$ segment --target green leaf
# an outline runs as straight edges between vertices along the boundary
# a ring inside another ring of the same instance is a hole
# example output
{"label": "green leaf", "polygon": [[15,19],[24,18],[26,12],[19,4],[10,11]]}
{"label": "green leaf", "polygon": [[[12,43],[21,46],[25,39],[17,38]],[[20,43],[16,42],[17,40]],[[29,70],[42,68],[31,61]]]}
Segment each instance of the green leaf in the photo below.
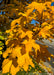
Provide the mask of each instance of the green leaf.
{"label": "green leaf", "polygon": [[0,42],[0,46],[3,46],[5,44],[1,43]]}
{"label": "green leaf", "polygon": [[2,36],[0,36],[0,39],[3,40],[4,40],[4,37]]}

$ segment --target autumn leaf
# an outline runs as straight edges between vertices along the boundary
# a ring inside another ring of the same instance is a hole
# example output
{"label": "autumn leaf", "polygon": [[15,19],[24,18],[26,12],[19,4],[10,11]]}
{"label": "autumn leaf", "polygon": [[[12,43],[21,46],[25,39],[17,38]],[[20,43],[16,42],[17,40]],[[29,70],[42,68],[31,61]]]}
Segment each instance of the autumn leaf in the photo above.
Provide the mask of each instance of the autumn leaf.
{"label": "autumn leaf", "polygon": [[[3,62],[2,71],[2,73],[6,73],[9,72],[12,62],[12,60],[5,59]],[[7,69],[7,67],[8,67],[8,68]]]}

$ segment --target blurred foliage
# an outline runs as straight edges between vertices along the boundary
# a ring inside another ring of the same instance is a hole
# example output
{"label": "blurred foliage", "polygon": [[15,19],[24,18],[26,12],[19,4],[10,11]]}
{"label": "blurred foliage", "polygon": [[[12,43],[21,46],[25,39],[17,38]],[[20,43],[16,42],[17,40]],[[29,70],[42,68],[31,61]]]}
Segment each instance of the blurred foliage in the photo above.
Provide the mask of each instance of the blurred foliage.
{"label": "blurred foliage", "polygon": [[4,43],[1,41],[4,40],[4,36],[2,36],[2,32],[0,32],[0,55],[1,55],[4,47]]}
{"label": "blurred foliage", "polygon": [[[10,0],[9,1],[11,1],[9,5],[8,1],[9,0],[4,0],[3,3],[3,7],[0,8],[1,15],[0,16],[0,26],[2,31],[4,31],[10,28],[10,24],[12,20],[19,18],[18,12],[24,12],[25,11],[24,7],[25,9],[25,5],[22,4],[22,2],[18,2],[17,0],[17,2],[13,0]],[[13,1],[15,2],[13,3],[12,1]],[[6,2],[5,3],[5,1],[6,1]],[[12,4],[11,5],[11,3],[12,3]]]}
{"label": "blurred foliage", "polygon": [[5,41],[4,37],[3,32],[0,31],[0,71],[2,67],[2,63],[4,59],[3,59],[2,55],[5,50]]}

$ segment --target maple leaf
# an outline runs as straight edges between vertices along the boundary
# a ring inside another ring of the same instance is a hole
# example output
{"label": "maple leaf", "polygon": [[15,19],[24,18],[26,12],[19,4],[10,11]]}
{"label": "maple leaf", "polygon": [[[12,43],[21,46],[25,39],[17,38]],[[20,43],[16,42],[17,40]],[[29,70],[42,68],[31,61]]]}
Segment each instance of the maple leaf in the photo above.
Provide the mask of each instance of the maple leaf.
{"label": "maple leaf", "polygon": [[[27,53],[25,54],[19,58],[17,62],[18,62],[19,66],[23,68],[26,72],[27,71],[30,64],[33,68],[34,66],[34,65],[31,58],[30,57],[28,53]],[[23,60],[22,61],[22,59],[23,59]],[[28,61],[29,61],[29,62],[28,63]],[[26,64],[25,65],[25,63],[26,63]]]}
{"label": "maple leaf", "polygon": [[40,30],[39,35],[40,36],[44,37],[42,38],[47,38],[47,36],[50,37],[50,36],[49,30],[54,27],[51,25],[47,26],[46,26]]}
{"label": "maple leaf", "polygon": [[13,58],[20,57],[22,55],[21,52],[21,47],[17,46],[16,48],[15,46],[15,50],[14,48],[11,55]]}
{"label": "maple leaf", "polygon": [[31,39],[28,40],[30,41],[25,40],[21,43],[24,44],[25,44],[26,49],[26,53],[27,52],[33,51],[32,50],[33,47],[36,53],[37,56],[37,50],[41,51],[40,50],[40,49],[39,45],[35,43],[35,40]]}
{"label": "maple leaf", "polygon": [[[2,72],[2,73],[6,73],[9,72],[12,62],[12,60],[6,59],[3,61]],[[8,67],[8,68],[7,69],[7,67]]]}
{"label": "maple leaf", "polygon": [[10,72],[12,75],[16,75],[16,74],[20,69],[20,67],[18,66],[16,67],[12,64]]}
{"label": "maple leaf", "polygon": [[27,6],[29,7],[27,8],[33,8],[38,9],[36,10],[40,12],[38,13],[42,13],[42,11],[46,8],[44,4],[45,3],[38,3],[34,1],[35,2],[33,2]]}

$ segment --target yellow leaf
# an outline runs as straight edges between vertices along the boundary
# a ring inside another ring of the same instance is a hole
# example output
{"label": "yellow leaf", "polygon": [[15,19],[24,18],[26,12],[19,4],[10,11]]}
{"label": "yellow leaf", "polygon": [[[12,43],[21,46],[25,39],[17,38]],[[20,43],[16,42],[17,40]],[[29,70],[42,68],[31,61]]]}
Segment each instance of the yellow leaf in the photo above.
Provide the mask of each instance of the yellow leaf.
{"label": "yellow leaf", "polygon": [[4,48],[0,47],[0,51],[1,50]]}
{"label": "yellow leaf", "polygon": [[25,16],[27,15],[21,12],[17,15],[21,15]]}
{"label": "yellow leaf", "polygon": [[51,57],[54,57],[53,53],[52,55],[51,53]]}
{"label": "yellow leaf", "polygon": [[5,66],[2,66],[2,73],[6,73],[10,71],[11,63],[12,65],[12,60],[4,60],[3,65]]}
{"label": "yellow leaf", "polygon": [[34,32],[30,31],[27,31],[26,34],[29,38],[32,38],[33,35],[31,34]]}
{"label": "yellow leaf", "polygon": [[44,4],[42,3],[38,3],[34,1],[33,3],[32,1],[31,5],[30,3],[28,7],[37,9],[37,12],[38,10],[41,14],[42,12],[45,8],[46,8]]}
{"label": "yellow leaf", "polygon": [[18,66],[16,67],[15,68],[13,64],[11,67],[11,71],[9,72],[13,75],[17,75],[16,74],[20,69],[20,67]]}
{"label": "yellow leaf", "polygon": [[26,24],[26,21],[24,21],[24,24]]}
{"label": "yellow leaf", "polygon": [[33,31],[36,31],[36,29],[33,29]]}
{"label": "yellow leaf", "polygon": [[22,48],[18,46],[17,47],[13,49],[12,54],[11,54],[14,59],[16,56],[19,57],[21,56],[21,51],[20,51]]}
{"label": "yellow leaf", "polygon": [[51,59],[49,56],[48,58],[49,62]]}
{"label": "yellow leaf", "polygon": [[18,10],[17,8],[16,10]]}
{"label": "yellow leaf", "polygon": [[2,54],[2,51],[0,51],[0,54]]}

